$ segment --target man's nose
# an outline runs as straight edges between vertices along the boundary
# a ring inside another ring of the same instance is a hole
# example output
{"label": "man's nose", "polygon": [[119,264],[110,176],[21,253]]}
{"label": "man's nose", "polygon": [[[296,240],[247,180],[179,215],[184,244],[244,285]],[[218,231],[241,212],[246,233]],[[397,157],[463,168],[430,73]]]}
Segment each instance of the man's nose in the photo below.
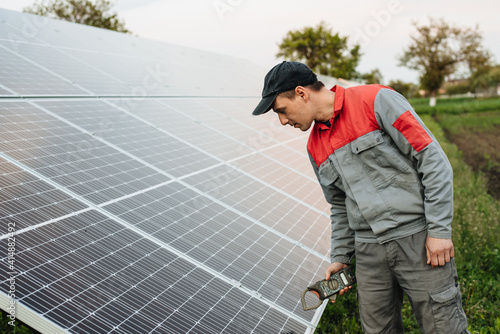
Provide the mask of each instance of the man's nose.
{"label": "man's nose", "polygon": [[288,124],[288,120],[284,114],[278,114],[279,119],[281,124],[284,126]]}

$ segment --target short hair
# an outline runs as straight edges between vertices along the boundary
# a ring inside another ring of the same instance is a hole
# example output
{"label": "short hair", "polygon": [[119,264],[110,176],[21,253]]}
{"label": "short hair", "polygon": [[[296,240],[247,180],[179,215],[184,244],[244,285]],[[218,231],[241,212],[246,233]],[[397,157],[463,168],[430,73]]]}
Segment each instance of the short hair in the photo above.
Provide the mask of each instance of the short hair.
{"label": "short hair", "polygon": [[[316,81],[315,83],[305,86],[305,87],[310,89],[316,92],[321,90],[325,85],[320,81]],[[295,97],[295,89],[293,89],[278,94],[278,96],[281,96],[290,99],[294,99]]]}

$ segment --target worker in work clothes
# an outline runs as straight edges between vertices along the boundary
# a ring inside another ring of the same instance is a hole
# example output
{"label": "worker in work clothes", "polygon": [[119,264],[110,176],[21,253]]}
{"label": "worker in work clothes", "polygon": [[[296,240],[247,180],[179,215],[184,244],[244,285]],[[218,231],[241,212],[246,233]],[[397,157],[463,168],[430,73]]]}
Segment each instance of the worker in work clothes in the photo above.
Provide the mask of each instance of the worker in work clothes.
{"label": "worker in work clothes", "polygon": [[[328,89],[319,81],[311,69],[299,62],[284,61],[271,69],[265,77],[262,99],[252,114],[259,115],[273,109],[282,124],[306,131],[312,127],[307,145],[310,160],[326,199],[331,206],[331,265],[326,269],[325,278],[345,267],[356,257],[356,273],[360,314],[363,330],[367,333],[403,333],[402,310],[403,292],[408,296],[420,327],[423,333],[467,333],[467,320],[461,304],[461,298],[454,259],[454,249],[451,237],[451,224],[453,216],[453,199],[452,168],[443,150],[404,97],[390,88],[380,85],[365,85],[345,88],[338,86]],[[347,287],[340,294],[347,292]]]}

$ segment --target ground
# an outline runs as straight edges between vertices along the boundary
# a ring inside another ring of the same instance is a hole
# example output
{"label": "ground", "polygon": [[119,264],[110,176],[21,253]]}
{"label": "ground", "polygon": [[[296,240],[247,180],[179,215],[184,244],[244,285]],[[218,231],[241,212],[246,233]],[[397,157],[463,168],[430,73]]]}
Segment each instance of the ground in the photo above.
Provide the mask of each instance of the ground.
{"label": "ground", "polygon": [[443,126],[445,133],[449,140],[455,144],[462,153],[465,162],[477,172],[482,172],[488,179],[488,192],[497,199],[500,199],[500,149],[498,145],[500,142],[500,112],[488,112],[469,115],[441,116],[437,116],[437,120]]}

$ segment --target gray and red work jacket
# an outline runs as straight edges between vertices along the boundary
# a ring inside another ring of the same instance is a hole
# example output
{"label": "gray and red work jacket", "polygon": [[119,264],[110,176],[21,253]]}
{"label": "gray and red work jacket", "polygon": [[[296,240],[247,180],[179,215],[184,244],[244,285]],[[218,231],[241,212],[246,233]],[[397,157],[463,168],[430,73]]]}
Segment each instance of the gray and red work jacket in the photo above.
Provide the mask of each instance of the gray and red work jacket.
{"label": "gray and red work jacket", "polygon": [[451,224],[453,216],[453,183],[452,168],[443,150],[404,97],[390,88],[379,85],[365,85],[345,89],[335,85],[331,90],[335,92],[334,113],[329,124],[316,122],[310,134],[307,146],[310,159],[327,201],[331,206],[332,244],[330,261],[348,263],[354,251],[354,241],[373,243],[382,243],[411,235],[427,229],[429,236],[437,238],[451,238]]}

